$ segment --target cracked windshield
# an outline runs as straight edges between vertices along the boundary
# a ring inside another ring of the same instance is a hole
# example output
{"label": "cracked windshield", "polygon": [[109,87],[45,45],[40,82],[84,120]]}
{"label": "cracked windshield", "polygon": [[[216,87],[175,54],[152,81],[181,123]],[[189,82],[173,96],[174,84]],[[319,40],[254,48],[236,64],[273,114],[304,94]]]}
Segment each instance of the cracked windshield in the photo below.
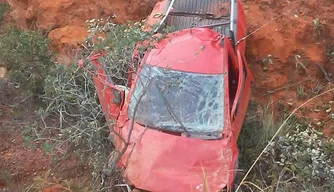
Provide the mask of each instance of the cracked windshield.
{"label": "cracked windshield", "polygon": [[221,74],[202,74],[177,71],[168,69],[145,65],[142,70],[131,100],[129,108],[129,116],[132,119],[134,109],[139,101],[135,117],[135,121],[140,124],[153,128],[164,130],[180,132],[187,132],[190,134],[203,134],[209,136],[217,136],[223,131],[224,113],[224,76]]}

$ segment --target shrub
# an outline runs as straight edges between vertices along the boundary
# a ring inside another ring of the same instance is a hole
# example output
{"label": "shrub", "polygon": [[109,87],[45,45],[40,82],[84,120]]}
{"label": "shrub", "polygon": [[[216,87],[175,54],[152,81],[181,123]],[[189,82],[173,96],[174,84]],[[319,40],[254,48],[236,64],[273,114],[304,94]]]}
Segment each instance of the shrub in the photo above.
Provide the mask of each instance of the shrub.
{"label": "shrub", "polygon": [[[279,191],[286,192],[295,190],[300,191],[333,191],[334,187],[334,151],[334,141],[324,137],[323,135],[315,130],[310,126],[299,122],[303,121],[293,117],[285,126],[273,143],[271,143],[258,162],[249,176],[249,181],[243,184],[243,188],[247,191],[251,188],[255,190],[272,191]],[[281,123],[273,118],[273,113],[268,106],[262,107],[264,110],[256,110],[261,107],[255,105],[249,106],[249,114],[252,118],[248,117],[245,123],[238,143],[240,150],[240,168],[247,170],[265,147],[276,131]],[[284,118],[285,114],[279,114]],[[244,188],[247,184],[248,189]],[[237,181],[241,179],[237,178]]]}
{"label": "shrub", "polygon": [[334,162],[332,161],[334,158],[334,142],[326,138],[309,126],[298,126],[286,134],[277,138],[275,142],[270,145],[264,156],[264,160],[276,165],[278,169],[290,169],[296,176],[298,181],[314,184],[316,186],[321,183],[328,182],[334,185]]}
{"label": "shrub", "polygon": [[38,95],[43,93],[44,81],[49,72],[54,65],[53,54],[49,49],[49,42],[47,38],[40,32],[36,31],[31,31],[18,29],[14,27],[9,27],[4,30],[0,35],[0,60],[4,61],[7,65],[9,71],[11,82],[15,83],[17,87],[22,87],[29,92],[33,93]]}
{"label": "shrub", "polygon": [[4,2],[2,2],[4,3],[0,2],[0,25],[2,24],[4,15],[10,10],[10,7],[8,3]]}
{"label": "shrub", "polygon": [[45,93],[43,97],[48,102],[48,106],[46,109],[38,111],[42,118],[45,118],[51,115],[55,115],[59,117],[59,125],[60,129],[52,132],[56,133],[52,136],[52,140],[57,139],[57,149],[62,146],[72,146],[66,149],[70,153],[78,154],[81,160],[90,165],[94,169],[93,174],[96,175],[105,161],[109,153],[112,149],[108,140],[107,140],[109,133],[101,108],[99,104],[93,81],[88,72],[76,66],[76,64],[73,64],[67,67],[61,65],[56,67],[50,76],[49,74],[45,80]]}

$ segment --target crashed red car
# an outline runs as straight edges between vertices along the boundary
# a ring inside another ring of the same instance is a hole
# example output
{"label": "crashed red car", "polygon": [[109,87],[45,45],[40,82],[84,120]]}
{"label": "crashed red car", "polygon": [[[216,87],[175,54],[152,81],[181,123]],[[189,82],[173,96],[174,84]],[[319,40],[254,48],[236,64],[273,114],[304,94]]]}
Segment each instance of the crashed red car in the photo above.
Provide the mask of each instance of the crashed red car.
{"label": "crashed red car", "polygon": [[[175,192],[202,191],[205,187],[212,191],[217,191],[232,188],[236,172],[238,157],[237,141],[244,121],[250,96],[252,76],[245,57],[245,42],[243,38],[246,32],[245,16],[240,0],[165,0],[157,4],[148,19],[148,23],[158,23],[160,28],[169,25],[175,26],[175,31],[162,40],[158,42],[155,48],[147,52],[140,63],[141,66],[134,79],[130,79],[129,87],[120,86],[108,81],[108,74],[103,69],[104,64],[99,61],[99,54],[89,58],[98,69],[94,78],[101,105],[107,119],[115,120],[116,124],[112,128],[113,143],[118,150],[124,149],[125,143],[121,138],[130,139],[126,150],[119,162],[119,166],[126,166],[124,174],[130,185],[137,189],[158,192]],[[163,17],[157,18],[158,13],[162,13]]]}

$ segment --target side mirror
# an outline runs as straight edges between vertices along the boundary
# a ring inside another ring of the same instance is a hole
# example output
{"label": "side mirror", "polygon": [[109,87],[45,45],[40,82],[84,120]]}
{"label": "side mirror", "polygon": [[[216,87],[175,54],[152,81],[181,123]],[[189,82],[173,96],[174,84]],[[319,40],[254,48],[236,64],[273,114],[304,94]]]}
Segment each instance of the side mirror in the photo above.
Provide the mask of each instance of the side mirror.
{"label": "side mirror", "polygon": [[125,91],[123,90],[118,89],[114,88],[112,88],[112,90],[114,97],[112,100],[113,103],[119,105],[117,106],[121,106],[123,103],[125,99]]}

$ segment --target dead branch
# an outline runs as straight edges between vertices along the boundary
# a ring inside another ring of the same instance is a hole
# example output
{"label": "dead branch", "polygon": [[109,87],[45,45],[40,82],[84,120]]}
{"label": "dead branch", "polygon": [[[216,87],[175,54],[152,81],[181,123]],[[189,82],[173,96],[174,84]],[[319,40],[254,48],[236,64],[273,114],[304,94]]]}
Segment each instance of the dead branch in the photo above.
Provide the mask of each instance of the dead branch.
{"label": "dead branch", "polygon": [[187,136],[189,136],[188,131],[181,121],[179,119],[175,114],[172,109],[166,98],[164,96],[161,89],[160,88],[157,84],[155,84],[160,93],[165,104],[168,111],[174,120],[181,125],[182,129],[185,131]]}

